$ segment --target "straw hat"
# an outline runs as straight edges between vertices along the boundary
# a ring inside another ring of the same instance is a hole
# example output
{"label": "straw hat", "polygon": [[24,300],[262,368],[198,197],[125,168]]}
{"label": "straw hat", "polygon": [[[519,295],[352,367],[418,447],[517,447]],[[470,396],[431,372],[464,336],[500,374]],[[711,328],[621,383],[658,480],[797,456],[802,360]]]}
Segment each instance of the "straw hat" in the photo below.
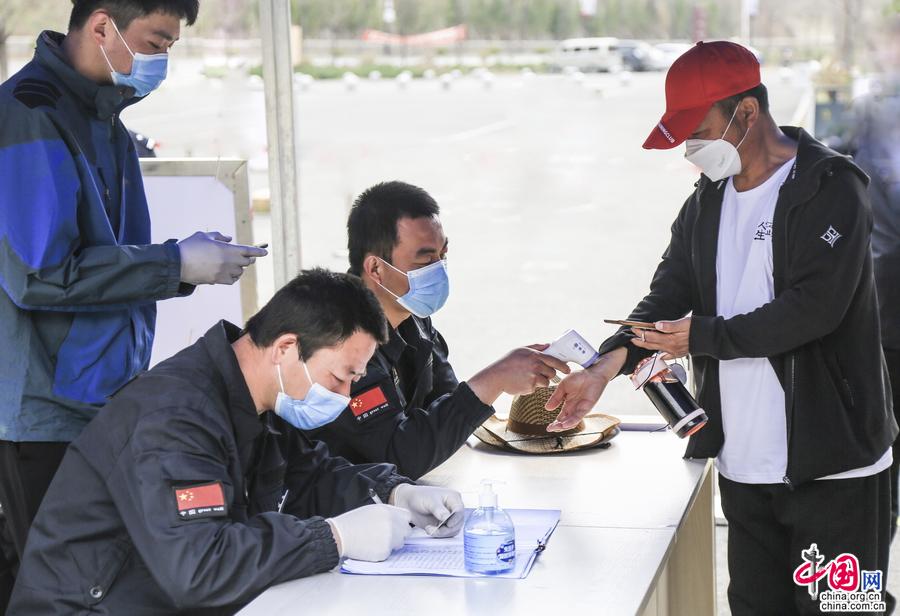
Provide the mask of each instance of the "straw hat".
{"label": "straw hat", "polygon": [[520,453],[539,454],[559,453],[600,446],[606,443],[618,433],[619,420],[614,417],[602,414],[589,414],[577,426],[564,432],[548,433],[545,428],[553,421],[565,405],[553,411],[546,411],[545,405],[556,389],[555,384],[545,388],[538,388],[531,394],[516,396],[512,403],[508,419],[504,421],[495,415],[491,417],[475,430],[474,435],[484,443],[503,449]]}

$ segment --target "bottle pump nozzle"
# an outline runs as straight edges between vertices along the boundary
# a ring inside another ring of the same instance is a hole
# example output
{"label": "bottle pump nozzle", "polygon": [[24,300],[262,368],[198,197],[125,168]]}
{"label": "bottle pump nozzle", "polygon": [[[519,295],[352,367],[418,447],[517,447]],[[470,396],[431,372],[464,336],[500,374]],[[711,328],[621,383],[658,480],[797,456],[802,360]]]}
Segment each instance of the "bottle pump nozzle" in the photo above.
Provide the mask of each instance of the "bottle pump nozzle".
{"label": "bottle pump nozzle", "polygon": [[479,494],[479,507],[485,508],[486,507],[490,507],[497,508],[497,496],[493,489],[494,481],[485,479],[481,481],[481,490]]}

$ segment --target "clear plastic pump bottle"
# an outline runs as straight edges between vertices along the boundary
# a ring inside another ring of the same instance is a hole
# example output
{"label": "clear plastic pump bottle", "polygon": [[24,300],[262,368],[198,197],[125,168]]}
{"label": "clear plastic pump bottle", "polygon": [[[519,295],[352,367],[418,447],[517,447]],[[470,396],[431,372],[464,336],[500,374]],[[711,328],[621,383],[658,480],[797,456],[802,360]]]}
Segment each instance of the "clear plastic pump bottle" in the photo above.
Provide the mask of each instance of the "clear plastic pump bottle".
{"label": "clear plastic pump bottle", "polygon": [[515,566],[515,532],[513,523],[508,514],[497,506],[497,495],[493,492],[491,481],[482,481],[482,487],[479,497],[479,506],[469,517],[464,528],[464,544],[465,566],[468,571],[487,575],[507,572]]}

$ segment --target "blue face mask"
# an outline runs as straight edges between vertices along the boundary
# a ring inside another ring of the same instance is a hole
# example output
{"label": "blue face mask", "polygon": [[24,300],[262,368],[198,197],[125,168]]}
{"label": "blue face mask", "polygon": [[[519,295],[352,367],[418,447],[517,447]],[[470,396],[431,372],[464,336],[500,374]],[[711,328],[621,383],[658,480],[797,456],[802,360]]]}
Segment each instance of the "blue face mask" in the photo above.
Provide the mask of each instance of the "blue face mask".
{"label": "blue face mask", "polygon": [[402,274],[406,275],[409,281],[409,291],[401,297],[397,295],[379,283],[382,288],[396,298],[398,304],[417,317],[424,318],[436,313],[445,303],[449,295],[449,281],[446,260],[442,259],[425,267],[407,272],[403,272],[381,258],[385,264]]}
{"label": "blue face mask", "polygon": [[281,392],[277,395],[274,411],[277,415],[298,429],[311,430],[321,427],[335,420],[350,403],[350,398],[331,391],[312,381],[306,365],[303,361],[303,366],[311,386],[305,397],[301,400],[291,398],[284,391],[280,365],[276,365]]}
{"label": "blue face mask", "polygon": [[139,53],[133,53],[113,20],[110,20],[119,37],[133,58],[131,73],[127,75],[115,71],[104,48],[100,47],[102,53],[110,69],[112,79],[114,84],[134,88],[136,97],[143,97],[159,87],[167,75],[168,56],[166,52],[150,55]]}

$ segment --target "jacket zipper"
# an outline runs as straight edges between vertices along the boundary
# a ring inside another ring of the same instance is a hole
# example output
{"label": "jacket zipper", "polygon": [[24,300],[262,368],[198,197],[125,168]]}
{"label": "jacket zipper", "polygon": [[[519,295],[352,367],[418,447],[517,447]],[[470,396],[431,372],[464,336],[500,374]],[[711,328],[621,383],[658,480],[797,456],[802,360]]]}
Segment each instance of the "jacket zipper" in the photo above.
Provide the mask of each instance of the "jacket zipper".
{"label": "jacket zipper", "polygon": [[[792,422],[795,392],[795,353],[790,353],[790,397],[787,401],[786,416],[786,444],[787,460],[783,482],[793,492],[794,486],[790,477],[787,469],[790,465]],[[788,243],[787,238],[788,237],[787,226],[788,218],[791,210],[790,206],[785,213],[783,223],[785,231],[785,240],[784,266],[787,270]],[[795,160],[791,173],[791,180],[796,179],[797,165]]]}
{"label": "jacket zipper", "polygon": [[[790,356],[790,399],[788,403],[786,422],[787,452],[788,454],[788,466],[790,462],[790,449],[792,425],[792,418],[794,402],[795,388],[795,356],[792,352]],[[783,481],[790,490],[793,490],[794,486],[787,472],[787,467]]]}

